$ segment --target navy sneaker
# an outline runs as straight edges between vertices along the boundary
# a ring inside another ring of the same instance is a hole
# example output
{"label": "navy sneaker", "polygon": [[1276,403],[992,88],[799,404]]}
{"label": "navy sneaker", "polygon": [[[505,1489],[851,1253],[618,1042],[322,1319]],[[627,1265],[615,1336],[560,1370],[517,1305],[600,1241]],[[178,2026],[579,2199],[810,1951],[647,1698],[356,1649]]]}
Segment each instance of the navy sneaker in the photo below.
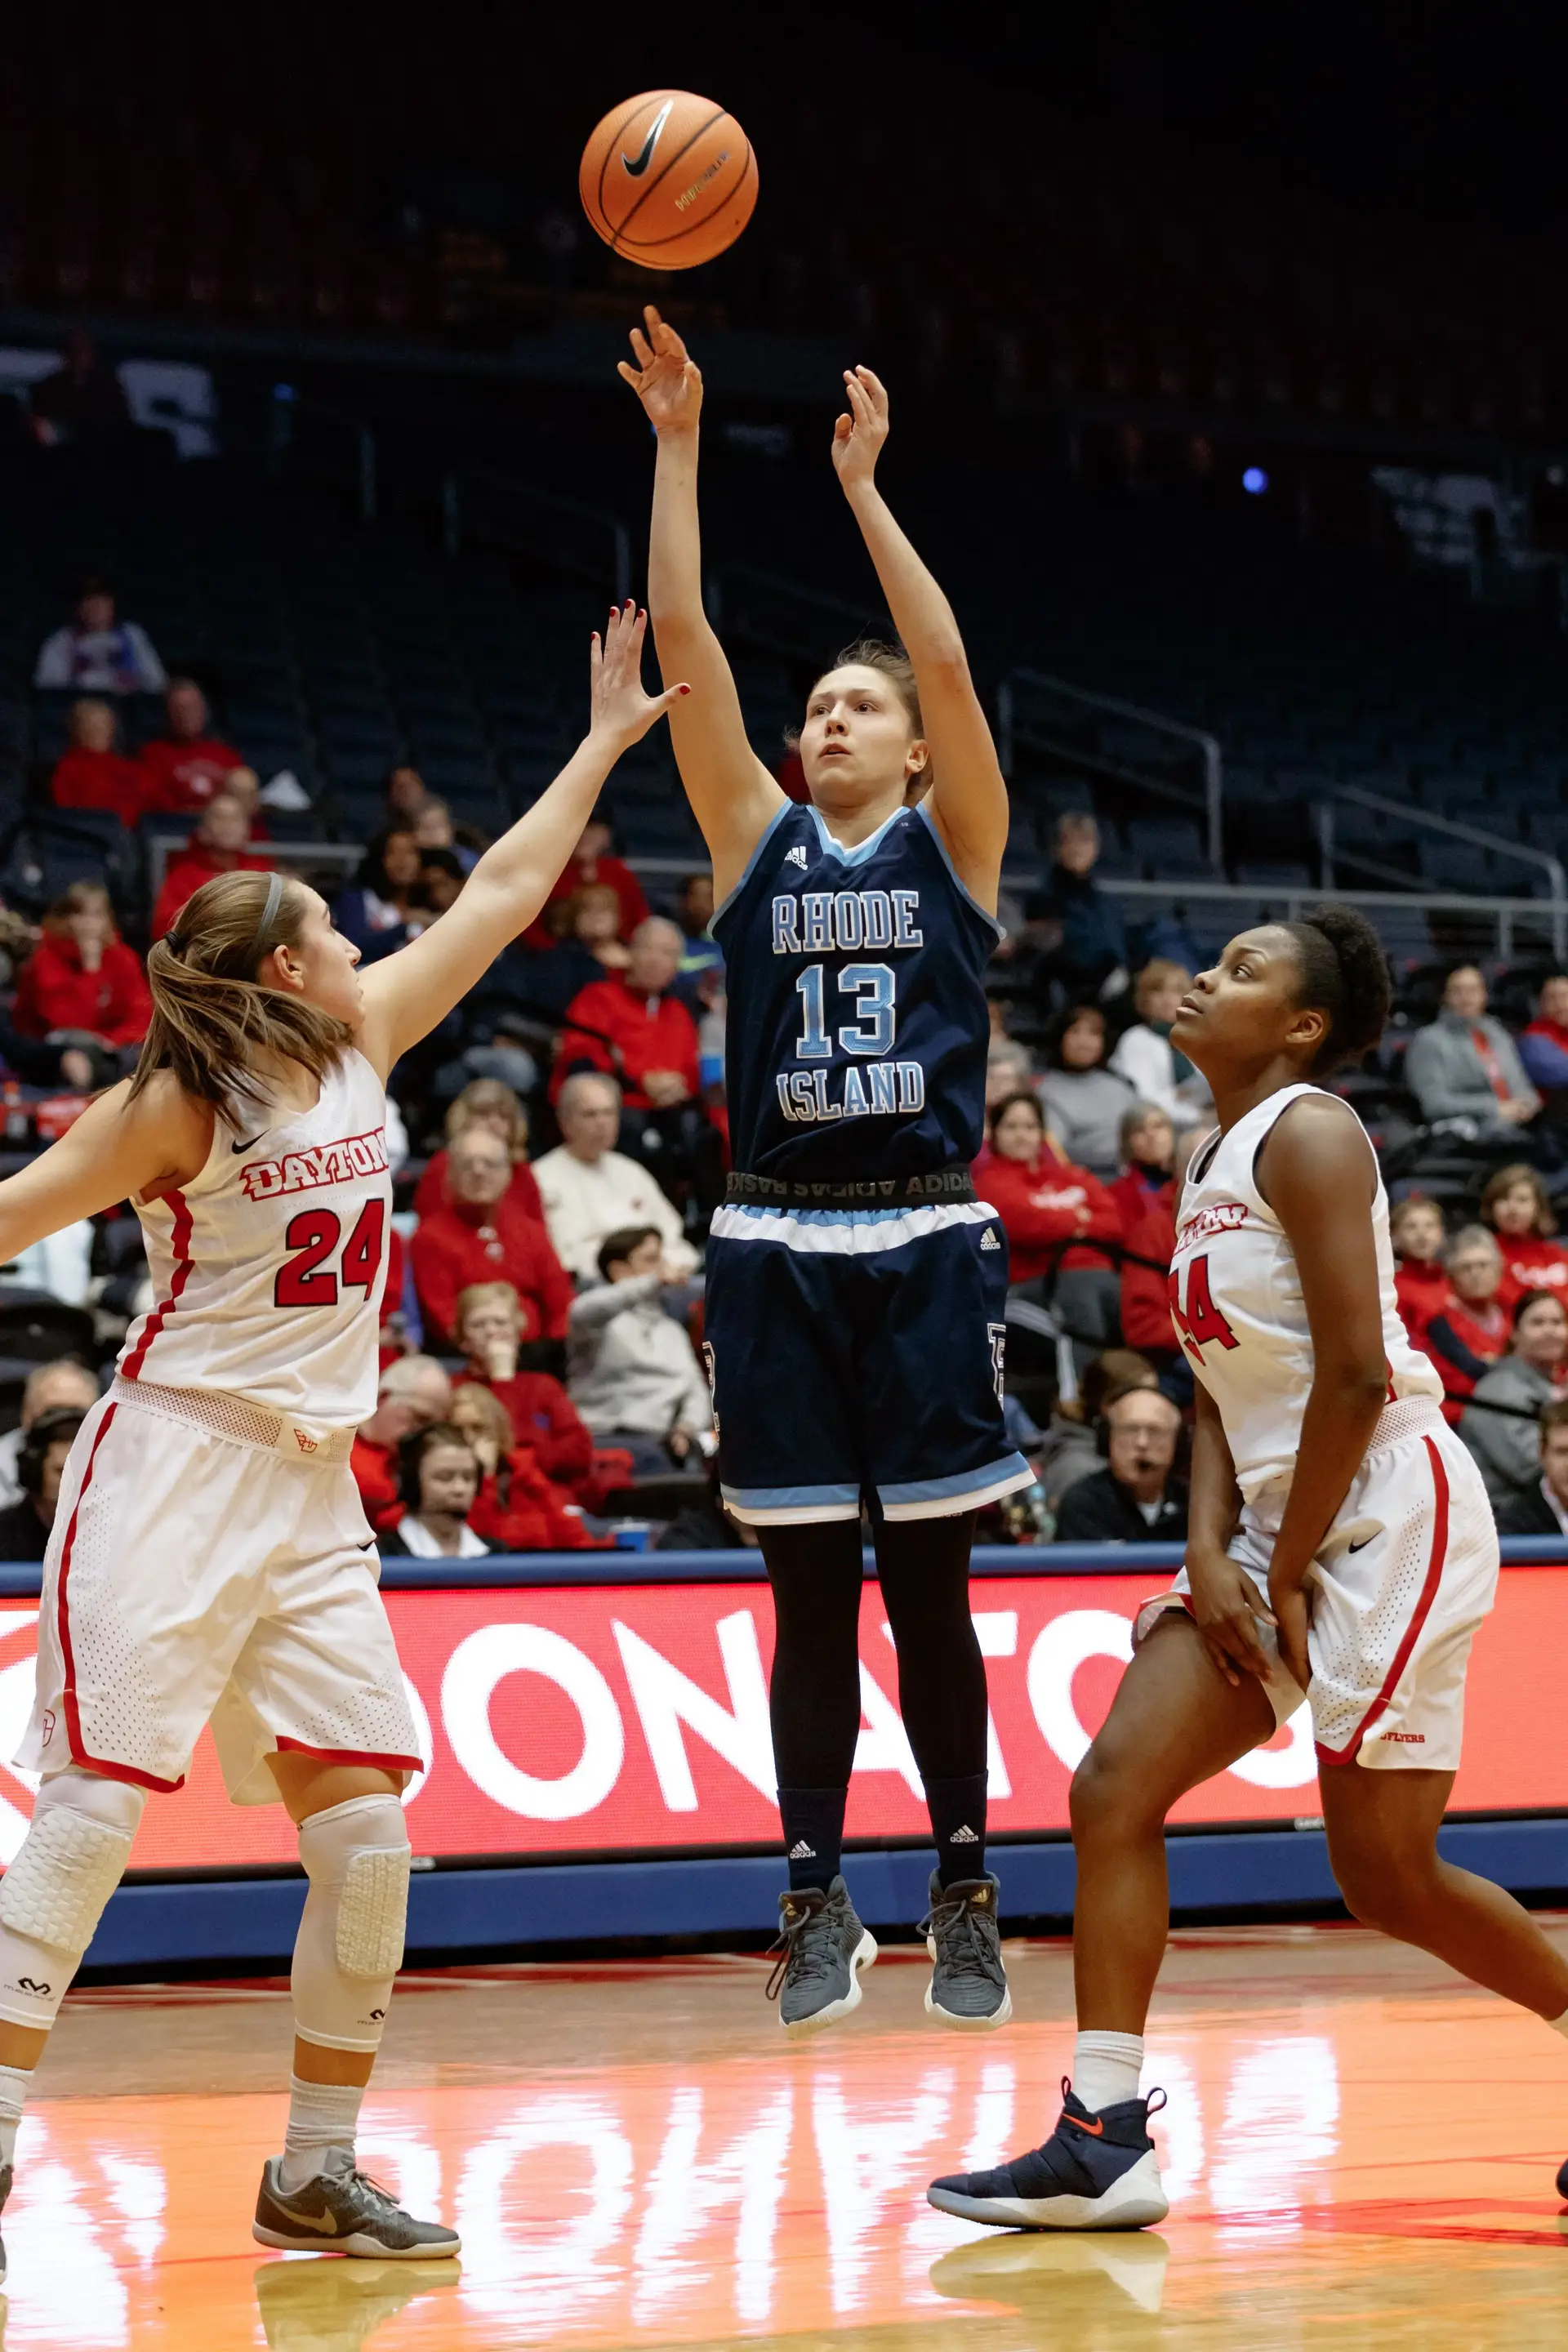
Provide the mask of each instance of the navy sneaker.
{"label": "navy sneaker", "polygon": [[963,2031],[984,2031],[1002,2026],[1012,2015],[1012,2006],[1001,1949],[997,1916],[998,1882],[994,1875],[953,1883],[944,1889],[936,1872],[931,1873],[928,1891],[930,1908],[921,1927],[934,1967],[924,2001],[927,2012]]}
{"label": "navy sneaker", "polygon": [[797,2036],[825,2028],[857,2007],[862,1999],[859,1973],[876,1960],[879,1948],[854,1911],[844,1879],[837,1874],[826,1893],[815,1888],[788,1891],[779,1898],[780,1933],[773,1950],[779,1955],[766,1987],[767,1998],[779,2000],[781,2025],[787,2033]]}
{"label": "navy sneaker", "polygon": [[1068,2079],[1063,2078],[1063,2110],[1050,2139],[1043,2146],[993,2171],[940,2178],[927,2190],[931,2206],[963,2219],[1005,2228],[1078,2230],[1141,2228],[1163,2221],[1169,2210],[1148,2127],[1150,2117],[1166,2104],[1162,2091],[1092,2113],[1072,2094]]}

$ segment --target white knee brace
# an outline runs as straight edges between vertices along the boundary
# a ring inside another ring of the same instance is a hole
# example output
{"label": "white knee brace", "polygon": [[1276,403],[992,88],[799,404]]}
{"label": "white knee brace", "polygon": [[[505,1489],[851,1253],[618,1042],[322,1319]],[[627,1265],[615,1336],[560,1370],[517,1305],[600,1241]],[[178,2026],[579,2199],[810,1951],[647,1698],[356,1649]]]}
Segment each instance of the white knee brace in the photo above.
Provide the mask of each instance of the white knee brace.
{"label": "white knee brace", "polygon": [[374,2052],[379,2045],[393,1985],[403,1955],[411,1851],[402,1807],[395,1796],[382,1794],[356,1798],[310,1816],[300,1826],[300,1856],[310,1881],[294,1954],[291,1978],[297,2033],[308,2042],[345,2051]]}
{"label": "white knee brace", "polygon": [[73,1764],[41,1783],[27,1835],[0,1884],[0,2019],[20,2026],[46,2030],[53,2024],[60,2001],[92,1938],[103,1909],[124,1871],[147,1794],[139,1789]]}

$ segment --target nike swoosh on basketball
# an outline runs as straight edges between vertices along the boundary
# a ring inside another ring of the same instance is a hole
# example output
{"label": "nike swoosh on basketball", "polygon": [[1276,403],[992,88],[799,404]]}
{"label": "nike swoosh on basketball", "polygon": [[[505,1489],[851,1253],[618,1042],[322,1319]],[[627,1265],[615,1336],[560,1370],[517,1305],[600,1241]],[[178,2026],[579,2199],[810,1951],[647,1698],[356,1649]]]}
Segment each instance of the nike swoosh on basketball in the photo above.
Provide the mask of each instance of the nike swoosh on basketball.
{"label": "nike swoosh on basketball", "polygon": [[622,163],[628,176],[640,177],[647,168],[662,130],[672,110],[674,100],[669,100],[662,107],[652,126],[636,160],[626,157],[623,151]]}

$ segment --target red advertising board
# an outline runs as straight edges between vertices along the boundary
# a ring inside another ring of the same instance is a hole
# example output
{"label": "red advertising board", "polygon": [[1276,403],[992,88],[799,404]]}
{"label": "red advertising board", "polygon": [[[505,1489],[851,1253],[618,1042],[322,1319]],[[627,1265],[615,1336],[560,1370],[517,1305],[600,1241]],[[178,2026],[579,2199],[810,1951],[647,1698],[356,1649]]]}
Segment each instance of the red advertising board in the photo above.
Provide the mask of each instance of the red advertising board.
{"label": "red advertising board", "polygon": [[[406,1799],[415,1853],[441,1858],[606,1854],[768,1846],[776,1836],[765,1688],[773,1626],[766,1585],[717,1583],[392,1592],[387,1600],[429,1767]],[[992,1691],[991,1822],[1001,1835],[1065,1831],[1069,1775],[1103,1716],[1128,1653],[1135,1608],[1161,1581],[1151,1572],[1121,1576],[984,1579],[972,1591]],[[1568,1568],[1505,1568],[1496,1612],[1478,1640],[1470,1675],[1465,1759],[1454,1795],[1456,1811],[1568,1811],[1568,1743],[1562,1735],[1562,1661],[1568,1627]],[[847,1823],[850,1838],[918,1841],[925,1828],[919,1778],[898,1711],[895,1659],[878,1587],[867,1585],[861,1616],[863,1723]],[[292,1861],[295,1839],[279,1806],[235,1809],[226,1802],[210,1741],[204,1738],[186,1789],[149,1804],[132,1862],[140,1870],[219,1867]],[[1179,1824],[1258,1825],[1317,1812],[1313,1751],[1304,1712],[1267,1747],[1189,1795],[1173,1816]],[[0,1755],[14,1748],[30,1702],[36,1603],[0,1603]],[[25,1831],[30,1790],[22,1776],[0,1769],[0,1860],[8,1860]]]}

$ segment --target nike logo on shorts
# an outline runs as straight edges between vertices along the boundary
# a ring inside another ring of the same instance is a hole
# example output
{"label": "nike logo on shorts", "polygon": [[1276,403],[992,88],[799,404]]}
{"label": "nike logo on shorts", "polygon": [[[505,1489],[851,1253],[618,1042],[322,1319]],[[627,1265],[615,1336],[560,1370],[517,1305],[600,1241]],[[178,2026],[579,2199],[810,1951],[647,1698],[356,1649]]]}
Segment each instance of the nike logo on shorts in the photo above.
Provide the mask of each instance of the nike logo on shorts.
{"label": "nike logo on shorts", "polygon": [[1347,1555],[1353,1555],[1368,1546],[1372,1541],[1376,1540],[1375,1537],[1371,1537],[1361,1539],[1359,1543],[1352,1543],[1347,1548]]}
{"label": "nike logo on shorts", "polygon": [[668,100],[658,113],[636,160],[628,159],[623,152],[622,158],[623,165],[628,175],[635,178],[642,176],[648,167],[658,141],[672,110],[674,100]]}

